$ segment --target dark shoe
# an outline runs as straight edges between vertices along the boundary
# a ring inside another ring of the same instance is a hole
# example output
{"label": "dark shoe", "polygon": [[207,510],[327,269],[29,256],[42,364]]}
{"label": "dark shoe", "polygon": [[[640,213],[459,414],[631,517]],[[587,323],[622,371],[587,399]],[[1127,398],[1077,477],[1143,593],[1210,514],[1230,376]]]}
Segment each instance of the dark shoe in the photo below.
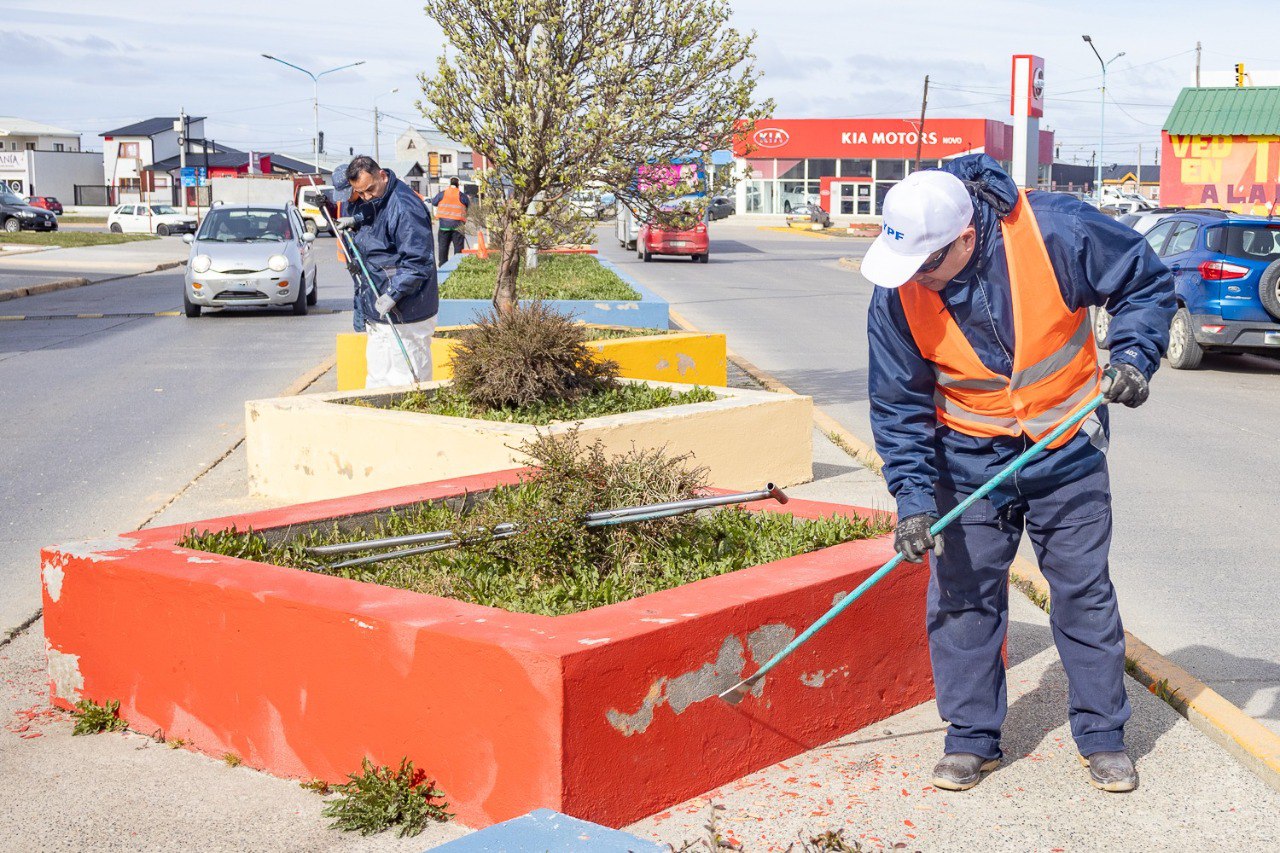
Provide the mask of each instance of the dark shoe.
{"label": "dark shoe", "polygon": [[1091,784],[1098,789],[1109,792],[1132,792],[1138,785],[1138,775],[1132,761],[1124,750],[1117,752],[1098,752],[1086,757],[1080,756],[1080,763],[1089,770]]}
{"label": "dark shoe", "polygon": [[1000,759],[985,759],[975,754],[963,753],[946,754],[934,769],[931,784],[938,789],[952,791],[964,791],[976,786],[984,773],[995,769],[1000,763]]}

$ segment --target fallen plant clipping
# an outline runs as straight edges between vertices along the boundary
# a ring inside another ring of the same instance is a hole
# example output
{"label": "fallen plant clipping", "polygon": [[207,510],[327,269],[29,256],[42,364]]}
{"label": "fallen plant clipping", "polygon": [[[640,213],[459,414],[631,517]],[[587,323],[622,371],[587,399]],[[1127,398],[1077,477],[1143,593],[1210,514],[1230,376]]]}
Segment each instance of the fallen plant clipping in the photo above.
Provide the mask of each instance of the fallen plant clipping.
{"label": "fallen plant clipping", "polygon": [[334,819],[331,828],[371,835],[399,825],[399,838],[419,835],[430,821],[444,822],[451,818],[442,794],[410,760],[403,758],[398,769],[373,764],[365,757],[360,774],[349,774],[350,781],[334,788],[339,797],[325,805],[323,815]]}
{"label": "fallen plant clipping", "polygon": [[109,731],[122,731],[128,728],[127,722],[119,717],[119,700],[109,700],[101,706],[90,699],[77,701],[73,714],[76,721],[72,732],[73,736],[94,734]]}

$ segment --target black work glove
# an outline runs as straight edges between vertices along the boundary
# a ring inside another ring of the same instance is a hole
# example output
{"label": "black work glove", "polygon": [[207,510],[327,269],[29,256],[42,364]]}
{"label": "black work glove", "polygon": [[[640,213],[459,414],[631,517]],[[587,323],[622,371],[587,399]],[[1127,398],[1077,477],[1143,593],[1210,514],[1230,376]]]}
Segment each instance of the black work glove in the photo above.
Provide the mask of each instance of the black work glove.
{"label": "black work glove", "polygon": [[930,512],[910,516],[905,519],[900,519],[895,531],[894,547],[908,562],[921,563],[925,553],[932,549],[936,556],[943,553],[943,539],[941,533],[936,536],[930,533],[930,528],[938,521],[938,517]]}
{"label": "black work glove", "polygon": [[1100,389],[1108,403],[1120,403],[1131,408],[1135,408],[1145,402],[1149,395],[1149,382],[1139,369],[1130,364],[1121,363],[1107,366],[1100,384]]}
{"label": "black work glove", "polygon": [[358,262],[354,260],[348,260],[346,264],[348,271],[354,277],[359,278],[362,274],[361,268]]}

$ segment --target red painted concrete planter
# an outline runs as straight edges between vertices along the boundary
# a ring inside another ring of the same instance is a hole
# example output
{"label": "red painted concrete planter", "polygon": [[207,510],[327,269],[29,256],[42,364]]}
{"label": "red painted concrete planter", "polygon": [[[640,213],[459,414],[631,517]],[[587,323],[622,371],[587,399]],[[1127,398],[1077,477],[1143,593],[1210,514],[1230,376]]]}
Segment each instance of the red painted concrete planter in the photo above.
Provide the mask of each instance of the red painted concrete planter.
{"label": "red painted concrete planter", "polygon": [[[281,776],[343,781],[365,756],[386,765],[408,756],[435,778],[461,821],[477,828],[544,807],[617,827],[927,700],[933,695],[923,617],[927,570],[905,564],[767,677],[759,694],[734,707],[713,697],[772,654],[892,554],[887,538],[853,542],[578,614],[556,617],[518,614],[420,594],[183,549],[174,544],[187,529],[283,528],[474,492],[517,480],[512,470],[44,549],[41,565],[52,696],[64,708],[79,698],[120,701],[120,713],[139,732],[158,730],[214,757],[233,752],[247,764]],[[838,505],[793,500],[785,509],[805,518],[847,511]]]}

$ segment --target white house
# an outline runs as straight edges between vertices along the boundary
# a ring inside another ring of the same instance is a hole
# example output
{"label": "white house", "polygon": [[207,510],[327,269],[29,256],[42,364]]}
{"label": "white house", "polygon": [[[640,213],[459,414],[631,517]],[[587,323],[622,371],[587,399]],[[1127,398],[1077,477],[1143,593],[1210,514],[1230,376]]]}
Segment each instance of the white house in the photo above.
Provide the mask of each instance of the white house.
{"label": "white house", "polygon": [[[149,166],[180,154],[179,140],[180,132],[174,128],[181,121],[176,116],[152,118],[102,133],[103,145],[102,184],[111,190],[114,198],[107,202],[112,204],[130,200],[138,200],[143,192],[160,194],[167,202],[172,194],[172,176],[163,171],[147,170]],[[189,116],[186,146],[190,165],[198,165],[190,156],[200,152],[205,139],[204,117]]]}
{"label": "white house", "polygon": [[76,185],[97,183],[102,170],[102,156],[100,152],[81,151],[80,133],[16,117],[0,116],[0,182],[20,196],[40,195],[57,197],[66,204],[73,204]]}
{"label": "white house", "polygon": [[[469,180],[473,173],[471,151],[461,144],[445,137],[433,130],[409,127],[396,140],[395,161],[415,161],[421,165],[425,175],[435,186],[441,180],[456,176],[464,180]],[[432,153],[438,157],[438,174],[431,174]]]}

